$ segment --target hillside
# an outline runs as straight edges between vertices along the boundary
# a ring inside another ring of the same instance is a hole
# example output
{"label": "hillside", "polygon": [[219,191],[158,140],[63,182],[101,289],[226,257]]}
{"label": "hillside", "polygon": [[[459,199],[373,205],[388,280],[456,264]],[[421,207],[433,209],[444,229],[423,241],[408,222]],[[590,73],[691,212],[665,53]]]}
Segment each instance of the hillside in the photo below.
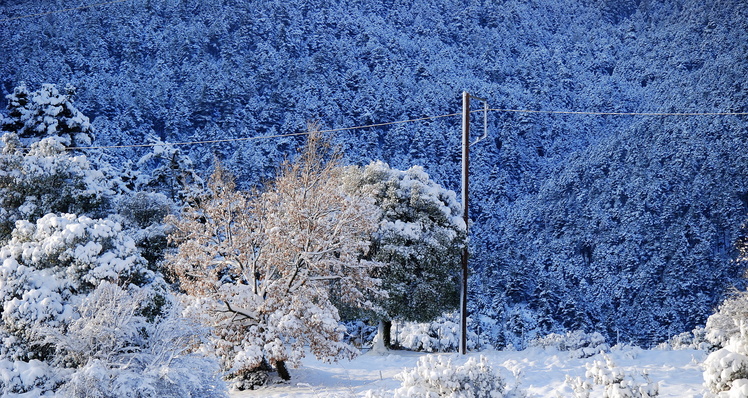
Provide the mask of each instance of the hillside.
{"label": "hillside", "polygon": [[[303,132],[308,120],[318,121],[326,129],[457,113],[463,89],[488,99],[492,108],[600,112],[746,112],[748,90],[748,8],[743,1],[529,1],[342,1],[134,0],[19,19],[15,17],[74,7],[69,1],[6,1],[0,9],[0,89],[5,96],[22,81],[34,88],[46,82],[77,87],[76,106],[93,121],[98,145],[141,144],[153,136],[171,142],[263,136]],[[748,156],[743,148],[748,132],[745,116],[630,116],[493,112],[489,116],[489,139],[473,147],[473,214],[470,306],[495,345],[523,346],[528,339],[551,332],[578,329],[599,331],[616,340],[650,344],[702,324],[732,286],[742,287],[744,266],[735,262],[735,244],[748,211]],[[351,164],[382,160],[401,169],[420,164],[438,182],[456,191],[459,186],[459,117],[447,118],[335,133]],[[247,188],[272,176],[279,161],[292,154],[302,137],[280,138],[183,147],[202,169],[207,170],[217,155]],[[137,149],[105,149],[102,155],[114,164],[123,164]]]}

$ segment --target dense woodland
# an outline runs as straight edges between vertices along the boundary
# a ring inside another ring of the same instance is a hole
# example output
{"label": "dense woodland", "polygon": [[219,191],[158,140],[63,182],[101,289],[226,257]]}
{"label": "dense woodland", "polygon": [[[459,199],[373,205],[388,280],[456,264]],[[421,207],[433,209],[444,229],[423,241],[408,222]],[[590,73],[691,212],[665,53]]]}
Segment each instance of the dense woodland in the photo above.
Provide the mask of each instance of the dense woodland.
{"label": "dense woodland", "polygon": [[[324,130],[459,112],[462,90],[488,99],[491,108],[603,112],[747,112],[748,5],[741,1],[463,1],[212,1],[136,0],[20,19],[14,17],[72,7],[68,1],[8,1],[0,7],[0,88],[4,98],[24,82],[30,92],[47,83],[67,88],[78,110],[89,118],[93,145],[106,146],[270,136],[304,132],[308,121],[317,121]],[[744,150],[748,129],[745,116],[635,116],[494,112],[489,113],[488,138],[472,148],[470,249],[472,328],[494,345],[522,347],[532,338],[569,330],[599,331],[609,339],[649,345],[703,324],[732,287],[743,288],[744,265],[735,259],[748,209],[748,152]],[[244,189],[261,186],[274,177],[282,160],[294,157],[304,137],[289,137],[179,146],[179,156],[160,157],[149,148],[106,148],[86,152],[95,170],[105,164],[120,176],[134,170],[152,177],[138,187],[179,202],[181,183],[164,173],[167,157],[193,169],[190,181],[208,177],[218,158]],[[402,171],[419,164],[439,185],[459,190],[459,116],[335,133],[346,164],[364,166],[379,159]],[[13,225],[4,224],[6,237]]]}

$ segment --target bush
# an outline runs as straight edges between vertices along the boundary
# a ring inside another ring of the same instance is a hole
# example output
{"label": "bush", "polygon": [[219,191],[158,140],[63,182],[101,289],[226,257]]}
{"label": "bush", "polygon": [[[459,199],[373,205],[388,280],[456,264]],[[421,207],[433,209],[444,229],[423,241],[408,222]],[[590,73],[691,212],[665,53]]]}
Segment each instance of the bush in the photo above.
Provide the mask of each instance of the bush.
{"label": "bush", "polygon": [[159,316],[151,322],[141,315],[143,303],[148,303],[150,292],[145,289],[134,289],[126,290],[114,284],[103,282],[93,292],[84,298],[78,306],[79,318],[69,324],[67,333],[63,334],[50,329],[47,341],[54,342],[58,353],[55,361],[79,365],[58,392],[61,396],[78,397],[143,397],[147,396],[170,397],[198,396],[203,397],[225,397],[226,386],[220,378],[219,365],[215,359],[193,351],[207,338],[207,331],[181,316],[181,307],[174,299],[166,303]]}
{"label": "bush", "polygon": [[120,225],[112,220],[95,220],[84,216],[48,214],[36,222],[18,221],[11,240],[0,248],[0,294],[3,311],[0,326],[0,395],[25,394],[32,397],[53,393],[59,396],[73,397],[198,396],[206,397],[225,396],[225,387],[220,379],[217,362],[196,352],[209,332],[183,318],[180,307],[159,275],[147,269],[132,240],[123,233]]}
{"label": "bush", "polygon": [[586,333],[582,331],[575,331],[562,334],[552,333],[542,338],[535,339],[530,342],[530,346],[537,347],[554,348],[560,351],[568,351],[574,358],[587,358],[595,355],[601,352],[610,352],[610,347],[601,334],[596,332],[590,333]]}
{"label": "bush", "polygon": [[438,356],[425,356],[420,359],[415,369],[407,370],[396,376],[402,383],[401,387],[395,391],[394,397],[430,397],[471,398],[473,397],[498,398],[504,397],[505,384],[502,378],[491,368],[486,357],[482,356],[478,359],[470,358],[462,365],[454,365],[448,356],[436,355]]}
{"label": "bush", "polygon": [[[453,352],[457,350],[459,346],[460,327],[459,318],[459,312],[453,312],[441,316],[429,323],[406,322],[396,328],[394,335],[396,340],[402,348],[415,351],[430,352]],[[479,350],[483,345],[478,335],[468,330],[467,343],[467,350]]]}
{"label": "bush", "polygon": [[168,239],[169,227],[163,223],[164,218],[174,211],[175,204],[162,193],[138,192],[133,195],[125,196],[120,199],[117,205],[118,214],[122,217],[124,226],[128,229],[127,233],[133,238],[142,255],[147,261],[152,270],[158,269],[168,247]]}
{"label": "bush", "polygon": [[344,337],[345,341],[359,348],[364,347],[371,347],[378,332],[378,326],[374,325],[369,325],[365,322],[361,320],[354,320],[352,321],[346,321],[341,323],[347,328]]}
{"label": "bush", "polygon": [[608,355],[603,354],[602,359],[594,361],[591,365],[587,365],[587,370],[585,375],[587,380],[579,377],[575,378],[566,377],[566,383],[571,385],[576,397],[581,398],[589,398],[593,385],[597,385],[604,386],[603,398],[651,398],[659,395],[659,383],[653,383],[645,372],[636,371],[628,373],[617,367]]}
{"label": "bush", "polygon": [[715,344],[708,339],[707,334],[707,330],[703,327],[698,327],[689,332],[685,332],[672,337],[667,341],[658,345],[657,348],[663,350],[682,350],[693,349],[707,351],[713,351],[715,348]]}
{"label": "bush", "polygon": [[708,318],[705,330],[707,340],[716,347],[722,347],[711,354],[705,359],[703,377],[707,388],[711,394],[729,394],[729,397],[748,398],[748,332],[745,327],[745,320],[748,315],[748,294],[744,292],[726,300],[721,304],[717,312]]}
{"label": "bush", "polygon": [[65,377],[59,370],[50,366],[45,362],[37,360],[23,361],[18,360],[0,359],[0,392],[3,397],[10,396],[31,396],[40,397],[55,396],[52,392],[62,381]]}
{"label": "bush", "polygon": [[723,347],[729,344],[730,340],[735,337],[740,337],[741,333],[741,325],[748,316],[748,292],[743,292],[726,299],[718,308],[718,310],[707,319],[705,330],[706,332],[706,338],[709,342],[718,347]]}
{"label": "bush", "polygon": [[135,226],[141,228],[145,228],[149,226],[162,223],[163,219],[172,212],[173,202],[167,198],[164,194],[159,193],[137,192],[136,194],[123,197],[119,202],[117,208],[119,214],[123,216],[129,226]]}
{"label": "bush", "polygon": [[721,349],[709,355],[704,363],[704,378],[706,387],[712,392],[716,393],[729,391],[734,397],[748,397],[748,392],[742,393],[739,388],[735,388],[740,381],[743,384],[748,381],[748,356],[742,354],[734,351],[734,347]]}

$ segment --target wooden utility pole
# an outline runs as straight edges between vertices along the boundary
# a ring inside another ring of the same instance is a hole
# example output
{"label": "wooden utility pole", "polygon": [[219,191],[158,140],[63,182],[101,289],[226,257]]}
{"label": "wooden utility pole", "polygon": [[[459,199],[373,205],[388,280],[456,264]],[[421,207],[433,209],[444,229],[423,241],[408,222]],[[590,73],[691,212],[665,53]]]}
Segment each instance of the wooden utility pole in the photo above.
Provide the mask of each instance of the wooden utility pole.
{"label": "wooden utility pole", "polygon": [[[466,236],[468,236],[469,216],[468,212],[469,184],[469,149],[471,145],[469,132],[470,128],[470,101],[471,97],[477,100],[484,102],[484,134],[477,142],[486,137],[487,129],[487,115],[488,107],[487,100],[470,95],[467,91],[463,91],[462,100],[463,107],[462,120],[462,188],[461,192],[463,204],[463,217],[466,227]],[[468,279],[468,265],[469,251],[467,242],[466,240],[461,259],[462,265],[461,292],[460,297],[460,308],[461,316],[459,353],[464,355],[467,351],[467,301]]]}

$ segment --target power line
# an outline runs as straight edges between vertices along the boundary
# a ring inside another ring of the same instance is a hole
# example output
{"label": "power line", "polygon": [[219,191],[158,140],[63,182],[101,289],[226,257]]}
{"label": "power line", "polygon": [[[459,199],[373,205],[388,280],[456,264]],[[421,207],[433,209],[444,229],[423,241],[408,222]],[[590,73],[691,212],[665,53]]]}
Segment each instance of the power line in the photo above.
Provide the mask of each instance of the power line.
{"label": "power line", "polygon": [[[508,113],[546,114],[569,115],[616,116],[650,116],[654,117],[675,116],[747,116],[748,112],[609,112],[587,111],[559,111],[522,109],[492,108],[487,110],[479,109],[470,111],[470,113],[480,113],[486,111]],[[170,142],[160,143],[137,144],[102,146],[72,147],[65,148],[71,150],[113,149],[153,147],[160,145],[172,145],[176,146],[213,144],[218,143],[249,141],[308,135],[309,131],[293,133],[248,137],[192,141],[169,143]],[[378,123],[332,129],[320,130],[319,133],[327,133],[349,131],[429,120],[461,115],[459,112],[390,122]]]}
{"label": "power line", "polygon": [[[209,144],[229,142],[247,141],[298,136],[306,135],[310,132],[299,132],[293,133],[261,136],[234,138],[194,141],[185,142],[167,143],[134,144],[128,145],[100,146],[76,147],[69,147],[65,149],[72,150],[109,149],[134,148],[152,147],[160,145],[192,145]],[[344,131],[349,131],[377,127],[429,120],[448,117],[459,115],[459,113],[445,114],[390,122],[380,123],[333,129],[320,130],[319,133],[328,133]]]}
{"label": "power line", "polygon": [[[520,113],[543,114],[556,114],[579,115],[599,115],[626,116],[743,116],[748,115],[748,112],[607,112],[585,111],[553,111],[521,109],[508,109],[495,108],[487,110],[508,113]],[[484,112],[484,110],[474,110],[470,113],[480,112]]]}
{"label": "power line", "polygon": [[0,20],[0,22],[4,22],[22,19],[54,14],[78,10],[100,6],[124,2],[130,0],[115,0],[111,1],[82,6],[63,9],[45,12],[14,17],[3,19]]}

